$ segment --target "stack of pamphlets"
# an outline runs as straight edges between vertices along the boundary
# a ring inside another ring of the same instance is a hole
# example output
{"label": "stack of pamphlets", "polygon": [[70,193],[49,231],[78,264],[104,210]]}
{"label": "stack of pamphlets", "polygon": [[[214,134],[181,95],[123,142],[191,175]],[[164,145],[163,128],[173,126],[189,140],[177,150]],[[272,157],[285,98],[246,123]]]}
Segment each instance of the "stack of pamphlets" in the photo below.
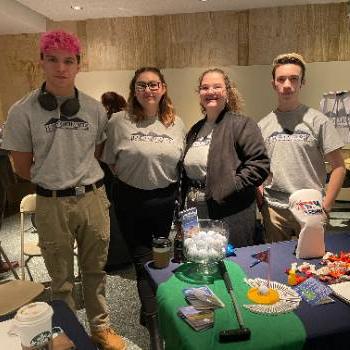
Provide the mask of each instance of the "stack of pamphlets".
{"label": "stack of pamphlets", "polygon": [[205,286],[195,288],[187,288],[183,290],[186,300],[192,305],[190,306],[180,307],[178,311],[178,315],[188,323],[194,330],[198,331],[210,328],[214,325],[214,310],[225,306],[223,302],[211,291],[209,287]]}
{"label": "stack of pamphlets", "polygon": [[214,322],[214,314],[213,310],[198,310],[196,309],[192,306],[186,306],[184,307],[180,307],[178,311],[178,315],[188,323],[194,330],[198,331],[210,328],[213,326]]}
{"label": "stack of pamphlets", "polygon": [[202,286],[195,288],[187,288],[183,290],[186,300],[194,307],[199,310],[204,309],[214,309],[221,308],[225,306],[223,302],[214,294],[208,286]]}

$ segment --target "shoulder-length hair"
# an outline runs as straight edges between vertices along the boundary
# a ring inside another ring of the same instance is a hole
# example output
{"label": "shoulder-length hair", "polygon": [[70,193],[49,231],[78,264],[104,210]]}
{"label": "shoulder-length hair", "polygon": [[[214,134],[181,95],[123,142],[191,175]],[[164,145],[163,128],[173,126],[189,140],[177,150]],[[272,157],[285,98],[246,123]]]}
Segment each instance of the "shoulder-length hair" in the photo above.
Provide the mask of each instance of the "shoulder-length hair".
{"label": "shoulder-length hair", "polygon": [[[202,83],[204,76],[209,73],[217,73],[222,75],[224,80],[225,86],[227,93],[227,99],[226,104],[225,106],[226,110],[231,111],[237,113],[242,113],[243,99],[241,95],[233,82],[231,82],[227,74],[222,70],[218,68],[213,68],[207,70],[203,72],[199,78],[199,82],[198,91]],[[201,104],[201,109],[202,113],[205,113],[205,109]]]}
{"label": "shoulder-length hair", "polygon": [[[163,75],[158,68],[154,67],[142,67],[135,71],[134,77],[132,79],[129,86],[129,93],[127,110],[130,116],[137,122],[145,119],[146,117],[143,108],[138,101],[135,95],[135,84],[138,78],[142,73],[147,72],[151,72],[157,75],[164,87],[166,87],[166,83]],[[168,94],[166,88],[165,92],[160,100],[158,113],[159,119],[167,128],[174,123],[175,117],[175,111],[171,100]]]}

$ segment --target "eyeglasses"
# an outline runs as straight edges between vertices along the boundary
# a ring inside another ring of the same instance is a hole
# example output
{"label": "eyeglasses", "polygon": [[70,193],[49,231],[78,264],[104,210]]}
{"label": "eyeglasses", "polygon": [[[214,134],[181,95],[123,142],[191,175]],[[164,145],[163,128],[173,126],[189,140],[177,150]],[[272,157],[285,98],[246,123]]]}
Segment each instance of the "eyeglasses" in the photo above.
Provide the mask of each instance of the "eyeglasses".
{"label": "eyeglasses", "polygon": [[135,87],[136,91],[140,92],[144,92],[146,89],[148,87],[150,91],[156,91],[160,88],[161,84],[161,82],[153,81],[146,82],[140,81],[135,83]]}
{"label": "eyeglasses", "polygon": [[199,86],[199,92],[202,93],[207,93],[211,90],[215,93],[221,93],[225,88],[224,86],[220,85],[215,85],[211,86],[207,85],[203,85]]}

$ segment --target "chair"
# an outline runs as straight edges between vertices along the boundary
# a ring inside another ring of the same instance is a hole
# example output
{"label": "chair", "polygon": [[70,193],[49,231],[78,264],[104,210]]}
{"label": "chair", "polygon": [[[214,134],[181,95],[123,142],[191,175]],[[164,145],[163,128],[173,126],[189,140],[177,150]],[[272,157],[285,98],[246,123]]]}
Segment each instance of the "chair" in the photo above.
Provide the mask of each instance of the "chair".
{"label": "chair", "polygon": [[12,280],[0,284],[0,316],[3,316],[15,311],[19,308],[27,303],[32,301],[42,293],[44,289],[44,285],[37,283],[29,281],[16,280]]}
{"label": "chair", "polygon": [[16,271],[12,265],[7,255],[1,245],[1,240],[0,243],[0,257],[2,257],[8,265],[10,268],[10,270],[15,278],[15,279],[19,280],[20,279]]}
{"label": "chair", "polygon": [[[38,257],[42,255],[41,250],[37,243],[29,242],[25,242],[24,237],[25,231],[24,227],[24,223],[25,215],[31,215],[35,213],[36,207],[36,194],[29,194],[23,198],[20,204],[21,226],[21,277],[23,281],[25,278],[25,267],[27,271],[30,279],[33,282],[33,277],[30,271],[28,264],[30,260],[34,257]],[[25,260],[25,256],[27,257]]]}

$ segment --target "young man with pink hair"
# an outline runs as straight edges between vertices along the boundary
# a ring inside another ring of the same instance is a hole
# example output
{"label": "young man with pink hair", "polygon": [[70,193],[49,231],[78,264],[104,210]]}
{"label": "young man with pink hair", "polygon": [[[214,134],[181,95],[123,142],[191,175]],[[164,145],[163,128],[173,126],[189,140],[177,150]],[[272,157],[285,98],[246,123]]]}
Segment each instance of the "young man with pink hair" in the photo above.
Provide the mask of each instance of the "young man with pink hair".
{"label": "young man with pink hair", "polygon": [[40,42],[40,63],[47,79],[40,88],[33,91],[17,102],[10,108],[4,132],[3,148],[11,151],[16,171],[19,176],[31,180],[36,186],[37,199],[36,220],[39,236],[39,242],[47,269],[52,279],[52,293],[54,299],[62,299],[74,310],[75,306],[72,294],[74,283],[74,256],[73,247],[76,240],[78,247],[78,258],[82,274],[83,294],[93,341],[98,344],[105,350],[122,350],[126,348],[124,341],[110,328],[105,295],[106,274],[103,270],[106,262],[109,240],[109,204],[103,184],[103,172],[96,157],[100,155],[105,138],[106,114],[100,102],[75,89],[75,78],[80,68],[80,54],[81,50],[79,40],[75,35],[60,30],[43,33]]}

